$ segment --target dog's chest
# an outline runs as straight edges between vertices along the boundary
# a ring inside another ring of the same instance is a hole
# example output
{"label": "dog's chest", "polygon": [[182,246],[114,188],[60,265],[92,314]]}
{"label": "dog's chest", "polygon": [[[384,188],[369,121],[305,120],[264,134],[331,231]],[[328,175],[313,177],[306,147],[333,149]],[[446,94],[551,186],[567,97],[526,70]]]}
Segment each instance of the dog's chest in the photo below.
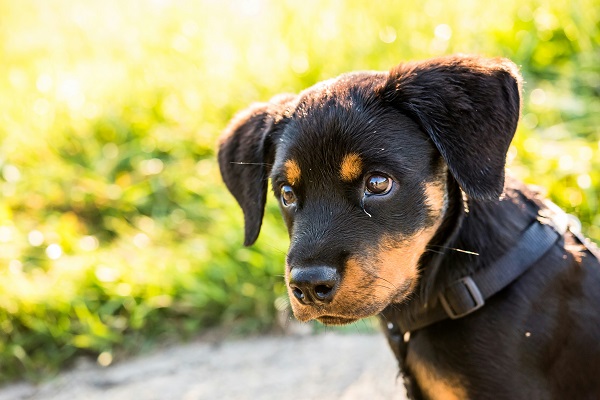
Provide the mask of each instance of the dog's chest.
{"label": "dog's chest", "polygon": [[428,359],[413,349],[409,346],[406,359],[405,367],[414,379],[424,397],[431,400],[460,400],[467,399],[468,395],[464,386],[462,385],[460,375],[449,373],[438,368],[433,361]]}

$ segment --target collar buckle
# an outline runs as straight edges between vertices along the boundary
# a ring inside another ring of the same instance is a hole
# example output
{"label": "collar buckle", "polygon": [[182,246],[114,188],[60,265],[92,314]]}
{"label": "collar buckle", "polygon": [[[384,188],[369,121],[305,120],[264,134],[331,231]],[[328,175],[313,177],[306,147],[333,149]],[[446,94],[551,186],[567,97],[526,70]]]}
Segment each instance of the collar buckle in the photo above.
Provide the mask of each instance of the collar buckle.
{"label": "collar buckle", "polygon": [[447,315],[452,319],[459,319],[481,308],[485,303],[484,298],[479,288],[471,276],[466,276],[456,281],[447,287],[439,296],[440,301]]}

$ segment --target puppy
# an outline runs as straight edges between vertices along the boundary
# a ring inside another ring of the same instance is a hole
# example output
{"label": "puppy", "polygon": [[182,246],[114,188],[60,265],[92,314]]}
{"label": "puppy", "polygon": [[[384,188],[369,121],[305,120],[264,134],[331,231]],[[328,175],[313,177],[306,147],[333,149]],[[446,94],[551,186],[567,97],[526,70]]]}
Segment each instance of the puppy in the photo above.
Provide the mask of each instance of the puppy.
{"label": "puppy", "polygon": [[594,246],[582,238],[564,212],[518,181],[505,176],[505,157],[520,118],[520,74],[512,61],[468,56],[451,56],[419,62],[403,63],[386,72],[354,72],[317,84],[296,95],[280,95],[267,102],[252,105],[234,118],[221,138],[218,158],[223,180],[240,205],[245,217],[245,246],[255,242],[261,226],[269,178],[292,240],[286,260],[285,278],[293,311],[299,321],[317,320],[333,326],[379,314],[389,342],[398,359],[409,397],[420,399],[600,399],[600,264]]}

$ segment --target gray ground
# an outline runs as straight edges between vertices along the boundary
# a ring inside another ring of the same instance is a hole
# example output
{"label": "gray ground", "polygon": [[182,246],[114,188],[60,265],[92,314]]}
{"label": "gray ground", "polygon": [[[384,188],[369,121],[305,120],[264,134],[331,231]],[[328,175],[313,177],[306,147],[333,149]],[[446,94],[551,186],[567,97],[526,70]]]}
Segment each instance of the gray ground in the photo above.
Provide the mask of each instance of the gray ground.
{"label": "gray ground", "polygon": [[64,400],[81,399],[140,400],[169,399],[193,400],[208,399],[346,399],[388,399],[405,400],[401,379],[396,379],[397,371],[396,362],[382,334],[343,334],[330,332],[318,335],[297,335],[277,337],[264,337],[224,342],[219,344],[200,342],[176,346],[115,364],[105,368],[89,363],[83,363],[73,370],[65,372],[52,381],[36,387],[29,384],[14,384],[0,389],[0,400],[17,399]]}

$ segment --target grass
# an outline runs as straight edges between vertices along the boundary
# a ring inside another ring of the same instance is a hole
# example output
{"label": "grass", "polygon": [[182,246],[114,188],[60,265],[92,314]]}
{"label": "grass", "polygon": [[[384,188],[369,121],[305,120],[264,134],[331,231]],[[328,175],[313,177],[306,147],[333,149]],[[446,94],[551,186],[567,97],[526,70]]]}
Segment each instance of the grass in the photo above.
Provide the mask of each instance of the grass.
{"label": "grass", "polygon": [[318,81],[355,69],[387,69],[403,60],[462,52],[511,57],[520,67],[525,78],[523,118],[509,156],[509,167],[517,176],[547,188],[548,195],[562,207],[579,216],[588,235],[600,241],[600,4],[597,0],[557,1],[509,0],[495,4],[464,0],[449,2],[431,0],[421,3],[338,1],[281,2],[276,0],[115,2],[57,0],[50,3],[0,1],[0,147],[0,382],[19,378],[36,379],[53,374],[80,354],[105,355],[136,352],[155,342],[196,336],[214,325],[230,326],[240,333],[270,330],[277,324],[277,309],[287,306],[282,276],[287,240],[275,204],[269,203],[259,242],[251,248],[242,248],[242,214],[221,182],[214,158],[217,137],[235,111],[282,92],[297,92]]}

